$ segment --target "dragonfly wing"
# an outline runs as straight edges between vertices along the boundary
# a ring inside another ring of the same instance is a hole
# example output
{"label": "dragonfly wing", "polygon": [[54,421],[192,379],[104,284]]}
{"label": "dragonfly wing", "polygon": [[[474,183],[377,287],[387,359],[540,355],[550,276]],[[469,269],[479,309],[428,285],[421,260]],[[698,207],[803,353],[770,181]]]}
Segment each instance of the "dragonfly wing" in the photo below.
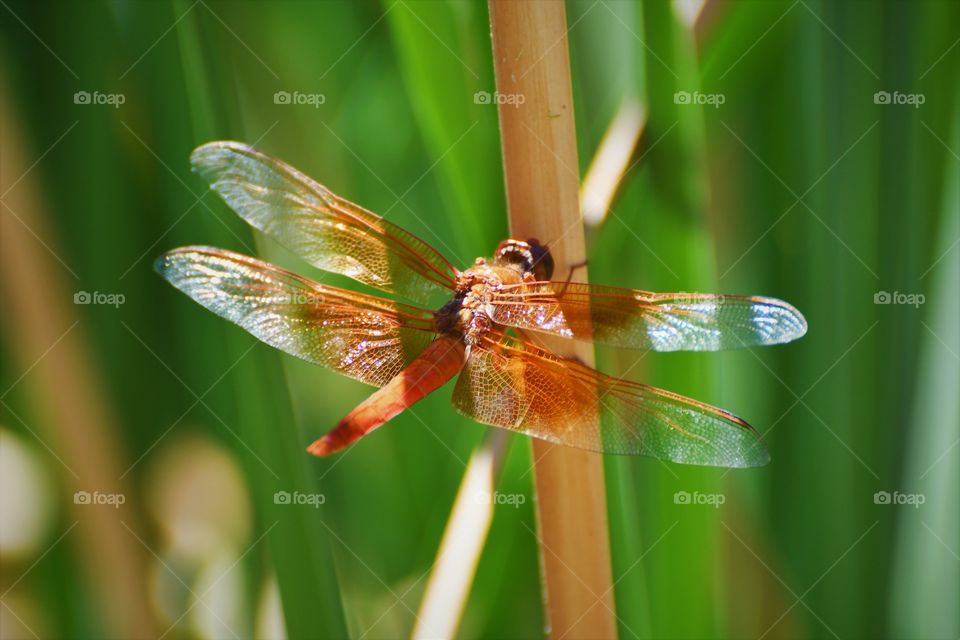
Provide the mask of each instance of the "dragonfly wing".
{"label": "dragonfly wing", "polygon": [[265,262],[229,251],[207,247],[183,247],[164,254],[156,262],[156,270],[175,286],[206,308],[240,326],[260,340],[287,353],[375,386],[383,386],[429,345],[435,334],[431,313],[418,308],[319,284]]}
{"label": "dragonfly wing", "polygon": [[806,321],[798,310],[784,301],[768,297],[678,293],[658,293],[580,283],[534,282],[505,287],[495,298],[492,319],[498,324],[548,333],[581,340],[592,340],[621,347],[667,351],[706,351],[786,343],[803,336],[807,329]]}
{"label": "dragonfly wing", "polygon": [[458,411],[482,423],[507,429],[563,445],[610,454],[644,455],[680,463],[728,467],[751,467],[766,464],[770,456],[756,432],[746,422],[726,411],[661,389],[615,379],[569,359],[561,358],[523,341],[501,336],[474,346],[455,388],[453,402]]}
{"label": "dragonfly wing", "polygon": [[435,292],[451,289],[456,271],[444,257],[422,240],[380,217],[334,194],[320,184],[283,162],[238,142],[218,141],[199,146],[190,157],[193,167],[232,208],[251,225],[270,236],[314,266],[330,272],[342,274],[368,285],[426,304]]}

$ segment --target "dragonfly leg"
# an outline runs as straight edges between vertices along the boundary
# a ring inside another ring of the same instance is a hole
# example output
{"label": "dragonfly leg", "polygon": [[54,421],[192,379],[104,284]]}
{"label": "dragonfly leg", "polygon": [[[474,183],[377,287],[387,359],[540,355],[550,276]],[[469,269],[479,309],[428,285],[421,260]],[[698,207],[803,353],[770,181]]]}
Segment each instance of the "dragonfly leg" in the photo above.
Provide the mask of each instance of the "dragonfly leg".
{"label": "dragonfly leg", "polygon": [[577,263],[570,265],[568,273],[560,292],[558,293],[561,297],[565,291],[567,287],[571,282],[574,274],[578,269],[584,268],[588,265],[588,261],[589,260],[585,259]]}

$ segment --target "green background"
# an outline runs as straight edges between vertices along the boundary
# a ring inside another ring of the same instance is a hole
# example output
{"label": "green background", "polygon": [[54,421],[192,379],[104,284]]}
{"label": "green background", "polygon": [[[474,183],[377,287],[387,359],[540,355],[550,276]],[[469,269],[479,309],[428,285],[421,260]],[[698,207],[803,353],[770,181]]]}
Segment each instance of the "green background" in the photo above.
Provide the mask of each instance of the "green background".
{"label": "green background", "polygon": [[[632,166],[604,223],[588,232],[591,281],[651,290],[763,294],[787,299],[806,315],[810,332],[793,345],[712,355],[598,352],[599,367],[728,408],[764,431],[773,459],[765,468],[731,472],[623,458],[605,460],[620,637],[956,638],[960,631],[958,497],[958,210],[960,206],[960,4],[953,2],[773,2],[710,2],[710,16],[693,32],[669,3],[568,2],[567,13],[581,175],[622,101],[635,98],[647,106],[650,116]],[[0,9],[0,88],[14,118],[1,125],[25,144],[30,179],[13,186],[38,192],[50,271],[65,289],[125,295],[122,307],[65,305],[64,329],[74,321],[115,419],[106,432],[129,487],[128,506],[142,518],[143,589],[153,603],[158,583],[180,591],[158,610],[156,626],[173,638],[261,634],[259,598],[267,580],[277,580],[289,637],[393,638],[408,635],[465,463],[488,429],[455,414],[443,389],[336,459],[314,460],[302,450],[368,394],[368,388],[275,352],[184,298],[151,271],[152,258],[175,245],[207,244],[264,255],[307,276],[338,284],[253,234],[188,169],[192,148],[213,139],[239,139],[282,158],[339,193],[421,236],[461,267],[492,251],[507,229],[496,109],[473,98],[494,87],[487,7],[480,2],[35,2],[4,0]],[[47,637],[96,637],[108,631],[103,613],[115,603],[93,587],[80,559],[90,551],[69,527],[80,519],[118,516],[74,505],[70,495],[84,485],[58,462],[36,405],[58,388],[37,388],[28,370],[35,358],[14,357],[15,334],[3,322],[2,433],[31,452],[50,481],[43,498],[53,513],[30,554],[3,554],[3,628],[18,638],[24,624]],[[163,513],[149,503],[162,483],[162,452],[182,460],[193,448],[242,471],[239,521],[229,562],[239,569],[230,628],[210,633],[190,614],[174,626],[214,562],[209,557],[173,558]],[[466,638],[539,637],[543,632],[528,443],[513,436],[498,490],[529,497],[522,506],[499,505],[459,632]],[[324,493],[320,509],[275,505],[274,491]],[[74,104],[77,91],[124,95],[121,106]],[[676,104],[676,91],[724,96],[721,106]],[[323,95],[320,105],[275,104],[276,91]],[[923,305],[874,304],[878,292],[924,295]],[[723,495],[721,506],[676,504],[680,492]],[[924,496],[922,506],[876,504],[875,493]],[[880,91],[923,96],[923,105],[875,103]],[[4,207],[3,226],[22,224]]]}

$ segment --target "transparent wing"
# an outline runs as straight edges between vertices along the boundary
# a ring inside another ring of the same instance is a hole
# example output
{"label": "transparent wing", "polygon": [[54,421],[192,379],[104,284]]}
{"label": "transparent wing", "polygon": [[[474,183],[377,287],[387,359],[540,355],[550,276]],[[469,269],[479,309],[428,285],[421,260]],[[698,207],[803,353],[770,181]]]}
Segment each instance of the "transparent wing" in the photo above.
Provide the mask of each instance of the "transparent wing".
{"label": "transparent wing", "polygon": [[492,319],[498,324],[554,334],[570,338],[595,341],[622,347],[663,351],[705,351],[786,343],[803,336],[807,329],[806,321],[800,312],[790,304],[775,298],[684,293],[658,293],[580,283],[534,282],[506,287],[494,297]]}
{"label": "transparent wing", "polygon": [[155,269],[176,287],[208,309],[238,325],[260,340],[282,351],[372,385],[381,386],[395,376],[431,342],[435,334],[431,313],[414,307],[318,284],[263,261],[221,249],[194,246],[175,249],[159,257]]}
{"label": "transparent wing", "polygon": [[365,284],[424,303],[437,291],[451,289],[456,270],[434,249],[420,239],[378,216],[338,196],[292,167],[241,143],[218,140],[198,147],[191,156],[192,165],[241,217],[316,267],[353,278]]}
{"label": "transparent wing", "polygon": [[610,454],[644,455],[680,463],[729,467],[749,467],[767,464],[769,456],[765,446],[753,429],[741,419],[719,408],[657,388],[615,379],[569,359],[561,358],[525,342],[501,336],[474,346],[455,388],[453,402],[458,411],[482,423],[507,429],[559,444]]}

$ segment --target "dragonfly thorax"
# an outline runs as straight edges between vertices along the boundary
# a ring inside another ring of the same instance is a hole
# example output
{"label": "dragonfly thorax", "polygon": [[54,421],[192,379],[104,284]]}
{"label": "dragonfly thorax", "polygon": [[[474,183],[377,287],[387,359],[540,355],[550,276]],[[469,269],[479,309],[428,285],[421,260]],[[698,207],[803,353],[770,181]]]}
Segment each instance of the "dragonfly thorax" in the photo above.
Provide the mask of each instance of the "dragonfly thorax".
{"label": "dragonfly thorax", "polygon": [[492,294],[501,288],[506,277],[510,281],[518,279],[518,275],[508,273],[501,267],[490,266],[482,259],[478,259],[474,266],[456,275],[454,286],[455,296],[435,314],[438,332],[459,335],[469,347],[479,341],[481,336],[491,328],[490,309]]}
{"label": "dragonfly thorax", "polygon": [[478,343],[482,335],[492,328],[492,307],[494,296],[506,285],[513,285],[525,279],[525,275],[515,265],[489,264],[484,258],[478,258],[473,266],[457,274],[454,283],[455,296],[435,313],[437,329],[439,333],[454,334],[461,336],[465,343],[470,346]]}

